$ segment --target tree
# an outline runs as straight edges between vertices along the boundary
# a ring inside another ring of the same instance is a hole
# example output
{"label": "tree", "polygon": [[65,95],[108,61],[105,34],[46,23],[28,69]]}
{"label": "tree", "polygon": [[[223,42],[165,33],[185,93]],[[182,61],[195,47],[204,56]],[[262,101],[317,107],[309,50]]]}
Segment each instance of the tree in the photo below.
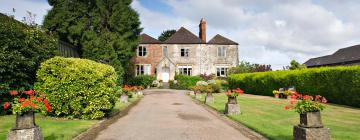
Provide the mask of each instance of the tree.
{"label": "tree", "polygon": [[163,31],[159,37],[158,38],[159,41],[164,41],[171,37],[176,31],[177,30],[172,29],[171,30],[167,30]]}
{"label": "tree", "polygon": [[229,74],[233,74],[246,73],[259,72],[272,71],[271,66],[271,65],[256,64],[252,64],[248,62],[242,61],[241,61],[239,65],[236,67],[230,68],[229,70]]}
{"label": "tree", "polygon": [[44,27],[58,36],[60,40],[67,42],[79,47],[82,52],[82,57],[100,62],[106,63],[112,65],[116,70],[119,77],[118,78],[119,83],[121,83],[123,72],[128,67],[129,59],[135,54],[135,50],[139,42],[139,35],[142,30],[140,27],[139,15],[130,5],[133,0],[89,0],[85,1],[81,0],[48,0],[49,4],[53,7],[46,16],[44,22]]}
{"label": "tree", "polygon": [[296,60],[292,60],[290,63],[290,66],[288,67],[290,70],[303,69],[307,67],[303,64],[298,63]]}

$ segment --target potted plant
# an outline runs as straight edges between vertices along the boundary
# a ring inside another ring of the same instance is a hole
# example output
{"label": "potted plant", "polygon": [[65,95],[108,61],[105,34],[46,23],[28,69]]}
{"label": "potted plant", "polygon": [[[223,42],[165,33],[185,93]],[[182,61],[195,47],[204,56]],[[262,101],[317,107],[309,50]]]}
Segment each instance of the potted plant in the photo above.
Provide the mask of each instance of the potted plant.
{"label": "potted plant", "polygon": [[273,90],[273,92],[271,93],[273,93],[275,98],[279,98],[279,91],[277,90]]}
{"label": "potted plant", "polygon": [[212,94],[214,90],[213,89],[211,85],[207,85],[209,86],[203,87],[204,89],[205,94],[206,92],[205,103],[210,103],[214,102],[214,98]]}
{"label": "potted plant", "polygon": [[142,86],[136,86],[136,91],[137,95],[138,95],[142,96],[143,94],[142,90],[144,90],[144,87]]}
{"label": "potted plant", "polygon": [[324,103],[328,102],[327,101],[326,98],[319,95],[313,96],[307,95],[303,95],[296,92],[292,93],[291,98],[290,105],[286,106],[285,105],[285,109],[294,109],[300,116],[300,124],[296,126],[294,126],[294,139],[296,140],[311,139],[326,139],[324,140],[330,139],[330,134],[329,129],[325,128],[324,127],[321,118],[320,110],[321,111],[325,108]]}
{"label": "potted plant", "polygon": [[203,93],[203,91],[202,86],[194,86],[191,88],[194,93],[195,99],[200,99],[201,93]]}
{"label": "potted plant", "polygon": [[285,98],[290,99],[291,99],[291,95],[295,92],[290,90],[285,90],[284,92]]}
{"label": "potted plant", "polygon": [[9,93],[12,97],[13,97],[11,102],[5,102],[4,105],[4,109],[12,109],[13,114],[16,114],[16,119],[15,128],[11,129],[9,132],[7,140],[8,139],[18,139],[24,136],[21,136],[26,133],[28,136],[28,138],[30,138],[38,140],[43,139],[40,128],[36,125],[35,121],[35,117],[34,113],[37,112],[41,112],[45,114],[51,112],[51,105],[50,105],[48,100],[46,99],[44,94],[39,94],[34,91],[35,90],[21,91],[19,92],[15,90],[9,91]]}
{"label": "potted plant", "polygon": [[127,103],[128,101],[129,95],[133,93],[132,92],[136,89],[135,88],[129,85],[125,85],[122,89],[123,92],[121,93],[120,100],[122,103]]}
{"label": "potted plant", "polygon": [[238,95],[244,94],[244,91],[239,88],[231,90],[229,90],[224,93],[227,95],[228,99],[228,101],[225,106],[225,114],[239,114],[240,112],[240,107],[237,103],[237,99],[236,99]]}

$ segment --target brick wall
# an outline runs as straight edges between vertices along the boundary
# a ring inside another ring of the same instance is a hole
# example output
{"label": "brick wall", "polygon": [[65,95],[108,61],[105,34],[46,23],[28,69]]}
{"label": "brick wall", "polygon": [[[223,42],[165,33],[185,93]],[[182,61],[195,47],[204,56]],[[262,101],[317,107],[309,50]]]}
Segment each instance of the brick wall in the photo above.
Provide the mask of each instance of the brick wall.
{"label": "brick wall", "polygon": [[136,65],[137,64],[151,64],[151,75],[154,75],[156,67],[160,61],[162,57],[162,46],[161,48],[160,44],[141,44],[138,46],[142,46],[146,47],[147,51],[147,55],[145,56],[138,56],[138,54],[136,50],[136,54],[131,60],[131,62]]}

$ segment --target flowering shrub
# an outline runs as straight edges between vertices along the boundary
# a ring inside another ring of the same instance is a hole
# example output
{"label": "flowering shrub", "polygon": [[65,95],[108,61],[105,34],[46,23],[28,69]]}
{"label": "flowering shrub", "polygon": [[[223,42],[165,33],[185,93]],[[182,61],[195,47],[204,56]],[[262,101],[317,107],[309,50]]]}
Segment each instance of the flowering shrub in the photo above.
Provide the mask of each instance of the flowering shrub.
{"label": "flowering shrub", "polygon": [[286,110],[291,109],[295,109],[296,112],[300,114],[303,114],[307,112],[314,112],[321,111],[326,107],[322,104],[327,103],[327,102],[326,98],[319,95],[313,96],[307,95],[303,95],[296,92],[294,92],[291,96],[291,98],[290,105],[285,106],[285,108]]}
{"label": "flowering shrub", "polygon": [[196,86],[207,86],[209,84],[205,81],[197,81],[196,84]]}
{"label": "flowering shrub", "polygon": [[191,88],[194,92],[195,93],[201,93],[201,86],[194,86]]}
{"label": "flowering shrub", "polygon": [[8,92],[13,98],[11,102],[5,102],[3,106],[4,110],[10,109],[10,106],[14,115],[15,113],[22,114],[28,112],[40,112],[44,113],[51,112],[51,105],[50,105],[48,100],[46,99],[44,94],[39,94],[32,90],[24,91],[20,92],[20,93],[15,90],[13,90]]}
{"label": "flowering shrub", "polygon": [[135,86],[126,85],[121,89],[123,90],[122,94],[124,94],[128,95],[133,94],[131,93],[137,90],[137,87]]}
{"label": "flowering shrub", "polygon": [[216,76],[213,74],[200,74],[200,77],[204,80],[209,81],[207,80],[211,80]]}
{"label": "flowering shrub", "polygon": [[242,94],[244,94],[244,91],[239,88],[231,90],[229,90],[224,93],[229,97],[236,97]]}
{"label": "flowering shrub", "polygon": [[275,94],[279,94],[279,91],[277,90],[273,90],[272,94],[273,92],[274,96]]}

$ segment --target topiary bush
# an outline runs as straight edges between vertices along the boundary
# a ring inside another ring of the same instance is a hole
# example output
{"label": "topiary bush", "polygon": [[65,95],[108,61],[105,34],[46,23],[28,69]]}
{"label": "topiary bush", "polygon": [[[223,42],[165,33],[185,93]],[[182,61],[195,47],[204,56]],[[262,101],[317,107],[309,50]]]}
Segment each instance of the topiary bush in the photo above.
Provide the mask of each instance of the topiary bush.
{"label": "topiary bush", "polygon": [[314,68],[297,70],[285,71],[265,72],[242,74],[238,74],[230,75],[228,79],[231,88],[236,88],[238,87],[245,90],[245,93],[256,94],[260,95],[273,96],[272,91],[278,89],[282,87],[286,87],[295,86],[297,91],[311,95],[320,95],[325,97],[332,103],[352,106],[356,107],[360,107],[360,66],[341,66],[337,67],[330,67]]}
{"label": "topiary bush", "polygon": [[53,110],[50,114],[61,117],[88,119],[98,119],[103,117],[108,113],[109,113],[114,106],[117,98],[116,91],[116,74],[114,68],[110,66],[85,59],[55,57],[48,60],[41,64],[40,68],[37,72],[37,81],[35,84],[35,89],[36,91],[45,93],[48,98]]}
{"label": "topiary bush", "polygon": [[145,75],[140,75],[138,76],[137,76],[130,78],[128,84],[134,86],[143,86],[145,88],[152,85],[153,81],[157,79],[156,78],[155,76]]}

